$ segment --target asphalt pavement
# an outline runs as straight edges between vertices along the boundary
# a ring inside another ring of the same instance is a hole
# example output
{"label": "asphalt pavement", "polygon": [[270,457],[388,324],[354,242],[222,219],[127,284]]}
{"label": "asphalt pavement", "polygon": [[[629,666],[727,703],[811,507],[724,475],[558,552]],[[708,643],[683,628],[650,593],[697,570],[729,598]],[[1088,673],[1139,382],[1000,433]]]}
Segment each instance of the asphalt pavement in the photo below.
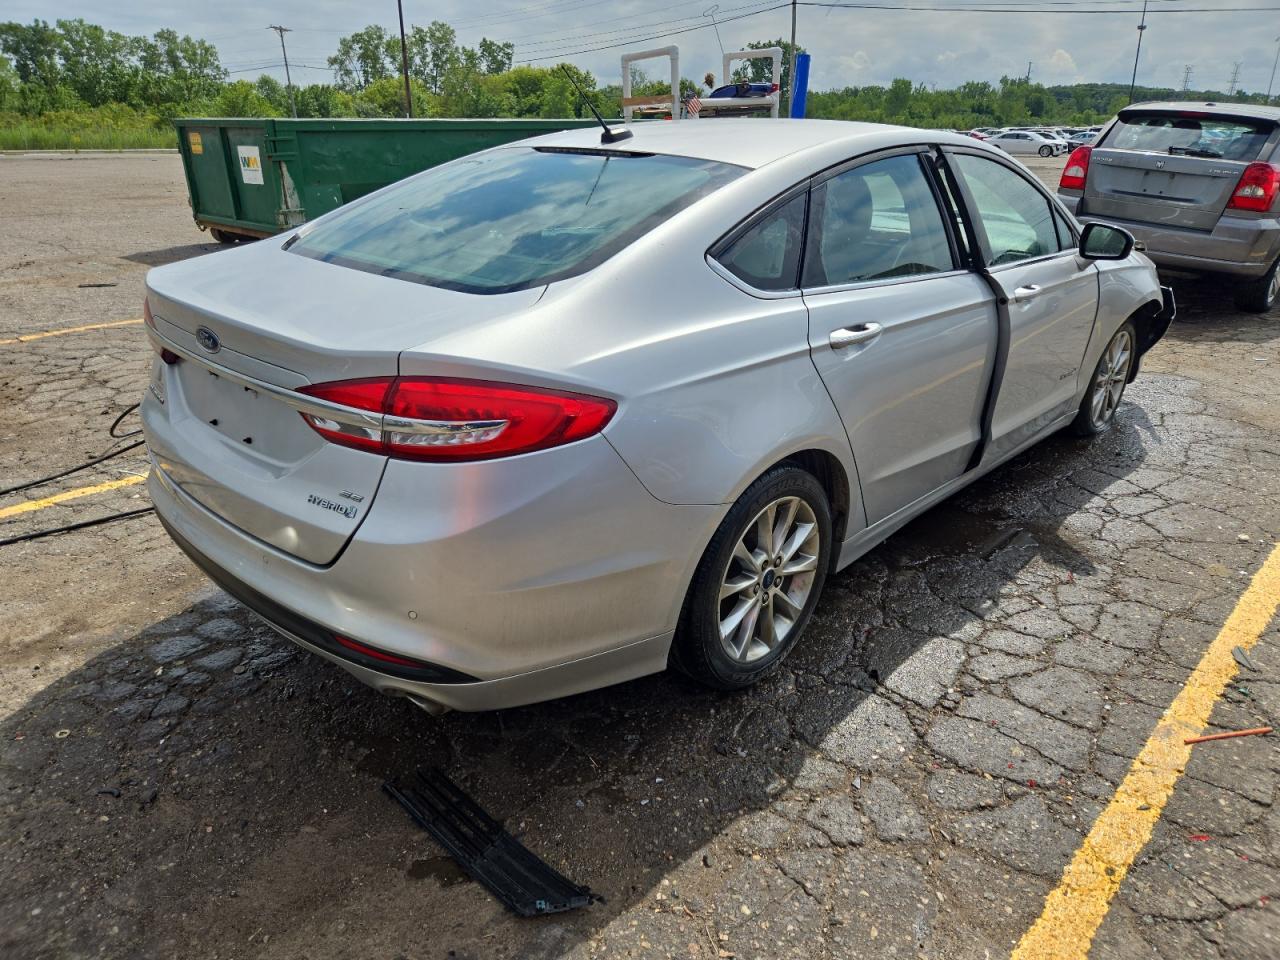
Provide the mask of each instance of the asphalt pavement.
{"label": "asphalt pavement", "polygon": [[[435,718],[370,690],[276,636],[202,578],[149,515],[0,548],[0,954],[6,957],[533,958],[943,958],[1058,957],[1271,960],[1280,955],[1280,750],[1273,734],[1183,746],[1184,733],[1275,725],[1280,709],[1280,627],[1272,617],[1280,586],[1280,314],[1242,315],[1217,283],[1174,277],[1181,314],[1126,395],[1113,431],[1093,442],[1057,435],[930,512],[830,581],[806,638],[768,682],[740,695],[713,694],[668,674],[525,709]],[[178,158],[156,156],[0,157],[0,487],[45,475],[109,450],[108,425],[143,393],[151,355],[140,325],[143,276],[148,266],[217,251],[191,222]],[[381,782],[427,764],[440,766],[549,863],[606,897],[586,910],[527,921],[509,915],[379,791]],[[42,487],[0,497],[0,539],[146,506],[142,449]],[[1032,165],[1051,184],[1063,162]]]}

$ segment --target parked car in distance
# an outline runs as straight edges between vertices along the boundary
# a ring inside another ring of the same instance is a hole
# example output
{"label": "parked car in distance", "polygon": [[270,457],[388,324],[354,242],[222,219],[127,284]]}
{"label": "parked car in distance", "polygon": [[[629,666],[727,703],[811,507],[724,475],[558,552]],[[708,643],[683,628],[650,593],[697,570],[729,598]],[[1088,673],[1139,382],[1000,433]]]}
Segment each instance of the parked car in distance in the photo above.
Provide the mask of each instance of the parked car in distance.
{"label": "parked car in distance", "polygon": [[1097,136],[1096,132],[1089,130],[1084,130],[1073,133],[1068,140],[1069,146],[1073,148],[1093,143]]}
{"label": "parked car in distance", "polygon": [[381,690],[428,708],[492,709],[566,695],[675,667],[713,688],[740,689],[770,671],[800,639],[827,578],[937,502],[1063,427],[1088,437],[1108,430],[1140,359],[1168,327],[1172,303],[1125,231],[1097,223],[1083,230],[1026,168],[1000,152],[961,135],[868,124],[810,120],[636,124],[629,139],[582,129],[492,149],[427,170],[269,240],[150,271],[144,317],[156,358],[142,408],[155,510],[178,545],[218,583],[289,638]]}
{"label": "parked car in distance", "polygon": [[1068,148],[1066,141],[1049,137],[1031,130],[1007,130],[994,135],[985,142],[1013,155],[1038,155],[1042,157],[1050,157],[1066,152]]}
{"label": "parked car in distance", "polygon": [[987,133],[975,128],[966,132],[969,137],[979,140],[985,140],[989,138],[990,134]]}
{"label": "parked car in distance", "polygon": [[1209,102],[1158,102],[1127,106],[1092,144],[1076,147],[1065,167],[1057,193],[1080,220],[1110,222],[1124,227],[1145,244],[1146,252],[1159,266],[1226,276],[1233,280],[1236,305],[1244,311],[1265,312],[1277,304],[1280,286],[1280,108],[1248,104],[1221,104]]}

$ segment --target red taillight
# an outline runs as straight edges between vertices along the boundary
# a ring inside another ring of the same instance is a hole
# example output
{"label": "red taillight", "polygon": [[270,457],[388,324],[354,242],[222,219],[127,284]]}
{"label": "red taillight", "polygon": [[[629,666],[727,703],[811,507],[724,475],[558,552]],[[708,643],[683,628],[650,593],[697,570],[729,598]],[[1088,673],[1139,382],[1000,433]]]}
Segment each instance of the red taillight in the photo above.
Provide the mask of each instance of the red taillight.
{"label": "red taillight", "polygon": [[333,382],[300,388],[302,393],[347,407],[382,415],[380,424],[353,424],[325,417],[323,412],[303,413],[304,419],[323,436],[336,443],[404,459],[435,461],[480,460],[531,452],[583,439],[602,430],[617,408],[612,400],[561,391],[484,381],[447,378],[403,377]]}
{"label": "red taillight", "polygon": [[[181,357],[169,349],[160,347],[153,340],[152,345],[154,350],[166,364],[173,365],[179,362]],[[143,318],[144,324],[154,330],[155,326],[154,317],[150,309],[148,299],[144,298]]]}
{"label": "red taillight", "polygon": [[1092,149],[1090,146],[1079,146],[1071,153],[1060,179],[1059,189],[1074,189],[1081,190],[1085,188]]}
{"label": "red taillight", "polygon": [[778,84],[774,83],[775,84],[771,84],[771,93],[777,93],[780,88]]}
{"label": "red taillight", "polygon": [[1280,168],[1264,162],[1254,162],[1246,168],[1237,185],[1228,204],[1228,209],[1264,212],[1270,210],[1280,188]]}

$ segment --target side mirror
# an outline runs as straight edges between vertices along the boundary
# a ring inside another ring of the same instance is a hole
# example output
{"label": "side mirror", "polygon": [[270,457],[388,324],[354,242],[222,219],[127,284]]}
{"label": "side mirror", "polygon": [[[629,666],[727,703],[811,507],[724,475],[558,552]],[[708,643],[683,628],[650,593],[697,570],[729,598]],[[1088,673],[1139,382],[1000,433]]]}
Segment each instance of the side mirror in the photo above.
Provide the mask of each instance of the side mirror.
{"label": "side mirror", "polygon": [[1135,248],[1135,238],[1128,232],[1118,227],[1098,222],[1093,222],[1086,225],[1081,235],[1079,248],[1081,257],[1091,260],[1121,260],[1127,258]]}

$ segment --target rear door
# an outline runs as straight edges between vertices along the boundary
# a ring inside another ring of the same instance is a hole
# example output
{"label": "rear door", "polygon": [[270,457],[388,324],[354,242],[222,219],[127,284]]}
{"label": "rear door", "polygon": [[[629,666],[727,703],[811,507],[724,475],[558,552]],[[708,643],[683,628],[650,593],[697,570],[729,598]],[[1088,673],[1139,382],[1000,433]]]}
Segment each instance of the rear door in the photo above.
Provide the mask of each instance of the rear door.
{"label": "rear door", "polygon": [[857,465],[869,524],[881,520],[962,474],[979,439],[982,407],[994,359],[997,323],[994,296],[978,275],[961,268],[949,221],[941,212],[940,197],[923,163],[924,146],[857,161],[817,179],[811,193],[801,288],[808,310],[811,354],[844,423]]}
{"label": "rear door", "polygon": [[1215,227],[1247,165],[1257,160],[1277,134],[1274,122],[1206,112],[1138,109],[1122,111],[1105,136],[1092,150],[1081,214],[1209,231]]}
{"label": "rear door", "polygon": [[1001,456],[1074,407],[1081,364],[1095,323],[1098,300],[1097,267],[1078,256],[1074,231],[1048,195],[1027,174],[999,158],[958,148],[946,148],[947,161],[959,179],[960,191],[972,215],[987,273],[1007,302],[1009,328],[1007,358],[991,420],[987,459]]}

